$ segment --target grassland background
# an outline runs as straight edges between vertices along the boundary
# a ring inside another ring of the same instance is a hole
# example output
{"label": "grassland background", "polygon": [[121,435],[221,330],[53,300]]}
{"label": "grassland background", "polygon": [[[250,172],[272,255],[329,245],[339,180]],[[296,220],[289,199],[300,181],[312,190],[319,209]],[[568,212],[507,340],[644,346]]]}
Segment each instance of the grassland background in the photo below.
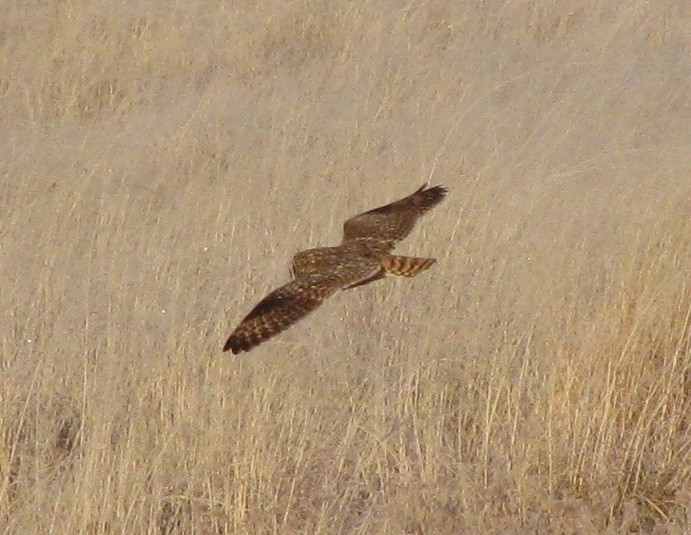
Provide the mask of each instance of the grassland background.
{"label": "grassland background", "polygon": [[[159,0],[29,2],[3,1],[0,29],[0,533],[212,534],[691,533],[691,142],[689,6],[681,1],[365,1],[164,2]],[[290,257],[299,248],[337,243],[344,218],[410,193],[425,181],[450,187],[449,197],[398,250],[440,259],[434,269],[412,280],[388,280],[335,296],[319,313],[241,359],[219,353],[228,332],[264,293],[287,279]]]}

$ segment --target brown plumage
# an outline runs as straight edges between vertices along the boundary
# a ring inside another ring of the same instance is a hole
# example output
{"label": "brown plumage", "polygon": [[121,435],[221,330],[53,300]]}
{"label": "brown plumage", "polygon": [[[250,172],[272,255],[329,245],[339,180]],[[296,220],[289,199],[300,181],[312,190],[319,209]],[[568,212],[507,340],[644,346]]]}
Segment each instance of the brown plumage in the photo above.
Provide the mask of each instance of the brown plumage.
{"label": "brown plumage", "polygon": [[400,200],[355,216],[345,222],[343,240],[340,246],[311,249],[299,252],[294,257],[292,263],[292,280],[269,294],[244,318],[227,340],[223,351],[231,350],[235,354],[248,350],[286,329],[317,308],[329,297],[339,290],[352,288],[373,282],[389,274],[412,277],[428,269],[435,263],[436,259],[399,256],[389,254],[398,242],[410,234],[418,218],[442,201],[447,192],[446,188],[439,186],[428,188],[425,184],[413,194]]}
{"label": "brown plumage", "polygon": [[381,261],[381,265],[383,270],[388,274],[407,277],[412,277],[430,268],[437,260],[433,258],[424,258],[390,255]]}

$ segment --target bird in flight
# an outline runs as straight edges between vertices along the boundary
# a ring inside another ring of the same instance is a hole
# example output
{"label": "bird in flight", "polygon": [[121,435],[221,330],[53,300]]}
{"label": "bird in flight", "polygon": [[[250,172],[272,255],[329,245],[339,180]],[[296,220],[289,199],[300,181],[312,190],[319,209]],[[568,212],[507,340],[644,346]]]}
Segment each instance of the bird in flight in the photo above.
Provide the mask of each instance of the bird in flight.
{"label": "bird in flight", "polygon": [[428,269],[437,261],[433,258],[420,258],[395,255],[391,254],[396,244],[410,234],[418,218],[442,201],[448,191],[445,187],[437,186],[428,188],[426,183],[412,195],[353,217],[344,223],[342,243],[338,246],[310,249],[298,252],[292,259],[292,280],[269,294],[256,305],[234,330],[223,347],[223,351],[232,350],[233,354],[249,350],[286,329],[320,306],[326,299],[342,289],[350,289],[384,278],[387,274],[412,277]]}

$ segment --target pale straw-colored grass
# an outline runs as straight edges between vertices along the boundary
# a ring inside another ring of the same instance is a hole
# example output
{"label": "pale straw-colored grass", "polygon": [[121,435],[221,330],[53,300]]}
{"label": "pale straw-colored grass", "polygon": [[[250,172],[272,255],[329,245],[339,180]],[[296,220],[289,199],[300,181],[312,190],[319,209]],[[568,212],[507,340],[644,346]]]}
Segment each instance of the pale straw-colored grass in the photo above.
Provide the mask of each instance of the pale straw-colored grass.
{"label": "pale straw-colored grass", "polygon": [[[688,83],[690,48],[681,2],[413,2],[177,2],[8,2],[0,25],[0,534],[204,534],[687,533],[691,528],[691,145]],[[410,193],[425,181],[448,186],[451,193],[399,250],[440,259],[436,267],[414,279],[391,279],[337,295],[320,312],[240,359],[219,352],[229,331],[264,293],[287,279],[290,256],[299,248],[336,243],[346,217]]]}

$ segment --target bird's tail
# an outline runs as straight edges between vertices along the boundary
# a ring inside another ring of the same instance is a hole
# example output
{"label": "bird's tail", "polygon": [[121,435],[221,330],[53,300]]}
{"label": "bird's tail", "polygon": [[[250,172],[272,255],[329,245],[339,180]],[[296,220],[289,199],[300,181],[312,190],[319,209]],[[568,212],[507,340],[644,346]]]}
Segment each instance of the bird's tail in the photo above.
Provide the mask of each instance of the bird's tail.
{"label": "bird's tail", "polygon": [[399,276],[412,277],[430,268],[437,260],[433,258],[425,258],[391,255],[382,260],[382,268],[386,273]]}

